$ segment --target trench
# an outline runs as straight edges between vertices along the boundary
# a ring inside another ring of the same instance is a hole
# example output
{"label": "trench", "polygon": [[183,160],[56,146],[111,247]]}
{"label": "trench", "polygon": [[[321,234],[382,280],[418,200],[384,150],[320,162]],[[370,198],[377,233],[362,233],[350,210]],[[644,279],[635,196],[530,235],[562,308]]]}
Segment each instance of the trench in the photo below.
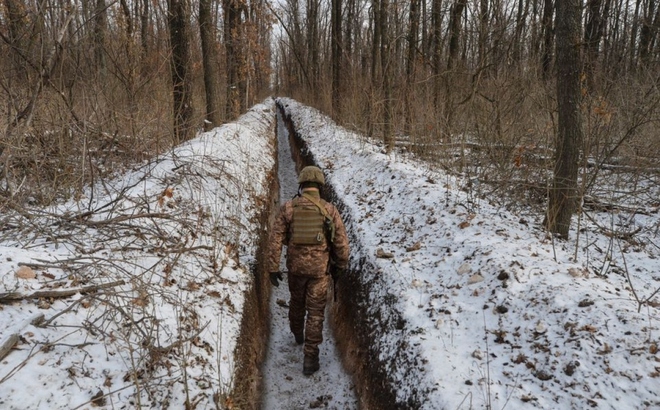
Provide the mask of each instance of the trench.
{"label": "trench", "polygon": [[[321,194],[323,198],[333,203],[341,213],[349,238],[351,250],[351,257],[347,274],[342,279],[336,291],[336,302],[329,304],[328,324],[332,330],[335,345],[346,372],[352,376],[354,392],[357,401],[354,408],[365,410],[415,409],[421,407],[418,402],[410,401],[402,403],[397,400],[395,387],[389,373],[398,369],[389,369],[379,349],[378,336],[384,333],[380,326],[388,326],[392,324],[384,324],[370,312],[368,304],[372,284],[362,278],[373,277],[374,273],[379,271],[363,250],[358,234],[359,224],[351,219],[351,214],[339,195],[334,191],[331,181],[327,181]],[[281,118],[278,122],[278,128],[282,125],[286,127],[293,157],[299,168],[308,165],[318,165],[312,153],[308,148],[303,138],[296,132],[294,123],[286,114],[285,109],[278,103],[278,114]]]}
{"label": "trench", "polygon": [[[370,318],[369,307],[365,301],[369,300],[370,284],[362,279],[364,273],[374,273],[377,269],[363,254],[357,234],[358,223],[352,220],[347,208],[328,181],[321,193],[323,198],[335,204],[341,213],[350,240],[351,258],[348,271],[337,288],[335,302],[330,288],[324,326],[324,340],[320,347],[320,370],[311,376],[303,376],[302,371],[303,354],[301,346],[296,345],[288,325],[288,290],[286,279],[277,287],[271,286],[264,268],[268,244],[268,235],[280,204],[294,196],[297,189],[297,171],[308,165],[318,165],[302,138],[297,134],[291,119],[286,117],[285,110],[278,104],[276,128],[273,133],[277,135],[278,155],[277,163],[270,176],[270,196],[262,211],[260,223],[262,227],[255,265],[250,268],[255,277],[254,287],[247,297],[243,322],[238,342],[236,378],[231,403],[217,403],[223,408],[277,410],[292,410],[314,408],[352,410],[411,409],[420,408],[419,403],[398,403],[387,367],[379,352],[377,335],[382,334],[378,318]],[[285,248],[282,253],[281,270],[285,271],[284,262]]]}
{"label": "trench", "polygon": [[[262,369],[262,392],[260,409],[282,410],[316,408],[339,409],[358,409],[358,405],[351,376],[344,369],[330,324],[332,297],[329,293],[323,335],[323,342],[320,346],[320,370],[310,376],[302,375],[303,359],[302,346],[296,344],[288,326],[288,307],[289,293],[285,275],[285,280],[277,287],[272,287],[270,297],[270,319],[269,340]],[[293,198],[297,191],[297,171],[310,163],[304,160],[297,149],[281,116],[278,114],[277,128],[278,144],[278,156],[279,204]],[[287,248],[283,248],[280,270],[285,272],[284,257]]]}

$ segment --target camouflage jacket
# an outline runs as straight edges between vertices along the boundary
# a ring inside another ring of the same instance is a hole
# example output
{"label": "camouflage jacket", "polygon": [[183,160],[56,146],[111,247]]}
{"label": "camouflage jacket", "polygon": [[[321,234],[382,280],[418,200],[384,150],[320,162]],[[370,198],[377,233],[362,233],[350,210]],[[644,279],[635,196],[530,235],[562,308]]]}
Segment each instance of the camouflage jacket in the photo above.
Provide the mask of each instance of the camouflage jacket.
{"label": "camouflage jacket", "polygon": [[[289,200],[281,207],[273,226],[269,239],[268,272],[279,271],[281,253],[283,245],[287,245],[286,266],[290,273],[304,276],[319,277],[326,274],[331,251],[337,268],[346,268],[349,256],[349,246],[347,234],[339,212],[333,204],[323,201],[327,213],[332,217],[335,228],[334,242],[330,244],[308,245],[299,245],[289,244],[288,241],[292,234],[291,230],[293,211],[293,201]],[[301,197],[296,200],[313,205],[308,199]],[[317,192],[311,191],[312,196],[319,198]]]}

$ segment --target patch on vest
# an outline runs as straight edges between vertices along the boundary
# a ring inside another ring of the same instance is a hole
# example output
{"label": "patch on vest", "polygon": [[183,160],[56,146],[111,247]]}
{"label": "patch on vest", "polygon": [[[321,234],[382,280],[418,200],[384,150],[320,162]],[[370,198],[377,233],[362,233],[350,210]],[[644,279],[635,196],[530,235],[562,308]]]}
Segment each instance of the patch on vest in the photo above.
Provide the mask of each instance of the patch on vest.
{"label": "patch on vest", "polygon": [[324,232],[324,217],[316,206],[312,205],[294,205],[292,221],[292,234],[291,243],[295,245],[316,245],[325,244],[326,239]]}

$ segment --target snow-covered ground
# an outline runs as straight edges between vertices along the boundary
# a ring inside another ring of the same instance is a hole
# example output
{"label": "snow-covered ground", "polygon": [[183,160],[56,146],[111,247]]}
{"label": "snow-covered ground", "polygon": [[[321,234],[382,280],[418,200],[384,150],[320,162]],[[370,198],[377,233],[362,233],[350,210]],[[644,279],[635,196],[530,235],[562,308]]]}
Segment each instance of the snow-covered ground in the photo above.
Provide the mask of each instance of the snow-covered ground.
{"label": "snow-covered ground", "polygon": [[[657,179],[649,203],[636,214],[590,212],[591,219],[581,218],[582,233],[566,242],[553,241],[539,228],[543,215],[513,214],[476,195],[466,180],[434,170],[398,154],[384,155],[381,148],[337,126],[328,118],[289,99],[281,99],[297,130],[342,202],[354,240],[351,266],[368,291],[361,302],[366,308],[366,320],[382,365],[391,378],[397,401],[391,408],[455,409],[488,408],[598,409],[660,409],[660,355],[657,348],[658,340],[660,275],[659,270]],[[640,227],[639,232],[627,240],[620,239]],[[377,268],[359,272],[358,268],[371,264]],[[640,306],[636,299],[649,301]]]}
{"label": "snow-covered ground", "polygon": [[[269,195],[269,179],[275,170],[275,107],[272,98],[258,105],[235,122],[204,134],[114,180],[100,182],[79,200],[44,210],[29,209],[3,216],[0,237],[0,300],[9,293],[29,296],[0,305],[0,345],[19,337],[17,345],[0,363],[0,409],[29,409],[128,408],[215,409],[217,405],[230,407],[236,380],[236,347],[247,294],[255,284],[250,267],[254,262],[259,236],[259,218]],[[30,297],[35,291],[59,291],[109,283],[113,286],[68,297]],[[38,327],[30,323],[41,316]]]}
{"label": "snow-covered ground", "polygon": [[[650,183],[649,203],[637,214],[591,212],[568,242],[552,241],[539,229],[541,214],[514,214],[473,193],[463,178],[432,169],[401,154],[384,155],[381,148],[334,124],[330,119],[289,99],[281,100],[340,200],[352,241],[351,271],[367,289],[355,314],[362,312],[379,359],[374,364],[389,374],[396,398],[390,408],[451,409],[660,409],[658,336],[659,270],[657,180]],[[0,304],[0,345],[17,335],[18,343],[0,363],[0,409],[62,409],[91,408],[91,401],[107,408],[185,408],[241,408],[231,397],[236,371],[235,352],[245,295],[255,283],[249,269],[256,251],[259,214],[267,205],[268,177],[275,165],[274,102],[268,99],[237,121],[207,133],[117,179],[100,183],[80,200],[45,210],[29,209],[3,215],[0,233],[0,298],[19,297],[39,290],[60,291],[73,288],[84,291],[68,297],[28,297]],[[285,318],[286,287],[281,285],[271,296],[273,327],[268,355],[276,368],[264,368],[264,409],[298,389],[326,384],[328,393],[339,396],[351,386],[345,379],[336,380],[339,369],[329,340],[322,344],[321,364],[326,370],[306,379],[301,373],[301,355],[291,340]],[[292,408],[352,406],[351,399],[298,396]],[[84,287],[108,282],[110,287],[94,291]]]}

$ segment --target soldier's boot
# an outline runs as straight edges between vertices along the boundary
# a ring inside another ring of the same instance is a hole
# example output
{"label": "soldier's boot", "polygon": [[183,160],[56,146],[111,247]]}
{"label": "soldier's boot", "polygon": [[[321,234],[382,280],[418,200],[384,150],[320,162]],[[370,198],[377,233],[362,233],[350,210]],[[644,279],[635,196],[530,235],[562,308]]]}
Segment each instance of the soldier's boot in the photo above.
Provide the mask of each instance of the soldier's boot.
{"label": "soldier's boot", "polygon": [[320,366],[318,357],[307,356],[304,356],[303,370],[303,374],[307,376],[311,375],[315,372],[319,370]]}
{"label": "soldier's boot", "polygon": [[301,345],[304,343],[304,336],[301,334],[295,334],[294,332],[294,336],[296,344]]}

